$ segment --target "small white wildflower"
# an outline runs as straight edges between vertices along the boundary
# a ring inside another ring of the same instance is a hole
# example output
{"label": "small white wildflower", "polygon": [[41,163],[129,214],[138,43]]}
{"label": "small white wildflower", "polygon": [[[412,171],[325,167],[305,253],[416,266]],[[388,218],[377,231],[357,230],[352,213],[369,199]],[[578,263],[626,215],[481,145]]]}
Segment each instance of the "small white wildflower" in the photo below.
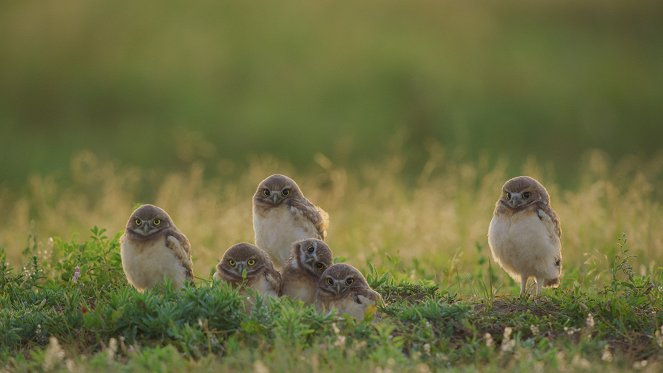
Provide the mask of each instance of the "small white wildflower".
{"label": "small white wildflower", "polygon": [[334,346],[340,348],[346,347],[345,346],[346,337],[342,335],[337,335],[336,341],[334,342]]}
{"label": "small white wildflower", "polygon": [[107,355],[107,359],[109,362],[113,361],[117,352],[118,348],[118,344],[116,339],[112,337],[111,337],[109,341],[109,345],[106,351]]}
{"label": "small white wildflower", "polygon": [[505,327],[503,335],[504,341],[506,341],[510,340],[512,332],[512,328],[510,327]]}
{"label": "small white wildflower", "polygon": [[540,333],[538,326],[532,324],[531,326],[530,324],[530,329],[533,335],[535,336],[539,335],[539,331]]}
{"label": "small white wildflower", "polygon": [[609,347],[609,345],[605,345],[602,353],[601,360],[607,362],[612,362],[613,360],[613,355],[610,350]]}
{"label": "small white wildflower", "polygon": [[659,347],[662,348],[663,348],[663,325],[662,325],[659,330],[656,331],[655,334],[656,341]]}
{"label": "small white wildflower", "polygon": [[648,361],[646,360],[640,360],[642,361],[638,361],[633,364],[633,368],[636,369],[641,369],[646,367],[648,363]]}
{"label": "small white wildflower", "polygon": [[75,269],[74,273],[72,277],[72,281],[73,283],[77,283],[80,277],[81,273],[81,271],[79,266],[76,266]]}
{"label": "small white wildflower", "polygon": [[425,343],[423,346],[424,353],[427,355],[431,355],[430,354],[431,347],[429,343]]}
{"label": "small white wildflower", "polygon": [[516,340],[509,340],[502,343],[501,347],[501,351],[504,352],[511,352],[514,350],[516,342],[514,341]]}
{"label": "small white wildflower", "polygon": [[570,327],[564,327],[564,331],[570,336],[574,335],[577,332],[581,330],[579,329],[574,327],[568,328]]}
{"label": "small white wildflower", "polygon": [[514,350],[515,344],[515,340],[511,340],[512,328],[510,327],[505,327],[503,336],[503,340],[501,346],[501,351],[504,352],[511,352]]}
{"label": "small white wildflower", "polygon": [[494,345],[494,341],[491,334],[489,333],[485,333],[484,338],[485,342],[487,347],[493,347]]}
{"label": "small white wildflower", "polygon": [[65,357],[65,353],[58,341],[56,337],[49,337],[49,344],[46,350],[43,364],[43,368],[45,371],[49,371],[55,368],[63,361]]}
{"label": "small white wildflower", "polygon": [[590,313],[589,313],[586,319],[586,324],[587,328],[591,329],[594,328],[595,324],[595,321],[592,314]]}

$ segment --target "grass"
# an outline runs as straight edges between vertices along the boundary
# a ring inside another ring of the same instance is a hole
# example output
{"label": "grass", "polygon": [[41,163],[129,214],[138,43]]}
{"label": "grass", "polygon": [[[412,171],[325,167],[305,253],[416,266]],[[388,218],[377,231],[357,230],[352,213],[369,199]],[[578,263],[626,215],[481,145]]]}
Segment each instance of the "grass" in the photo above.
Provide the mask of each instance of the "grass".
{"label": "grass", "polygon": [[[0,298],[1,360],[9,371],[42,370],[46,371],[77,370],[177,371],[188,369],[243,371],[253,369],[259,371],[340,371],[345,369],[410,371],[425,372],[442,368],[494,370],[503,369],[527,370],[549,368],[561,370],[617,370],[643,366],[652,372],[660,369],[663,352],[663,271],[644,276],[633,274],[627,249],[615,257],[609,269],[613,277],[604,287],[582,288],[576,283],[538,298],[504,296],[467,298],[446,287],[423,281],[396,280],[391,274],[372,270],[367,277],[372,286],[384,295],[386,303],[371,320],[360,323],[331,314],[318,314],[313,307],[286,299],[270,300],[258,299],[253,310],[245,313],[239,293],[228,287],[212,284],[209,278],[197,280],[197,286],[176,291],[168,286],[140,294],[126,284],[121,270],[117,238],[108,239],[103,230],[94,227],[90,238],[84,242],[55,240],[50,257],[33,256],[29,266],[17,272],[1,257]],[[77,266],[81,276],[73,279]]]}
{"label": "grass", "polygon": [[[318,169],[304,174],[273,158],[257,158],[239,178],[209,178],[204,167],[194,163],[187,172],[155,173],[137,168],[124,168],[83,153],[73,159],[67,176],[47,175],[32,178],[23,192],[6,189],[0,195],[0,207],[10,218],[0,229],[3,249],[0,262],[0,360],[8,371],[67,370],[179,371],[183,370],[272,371],[433,371],[441,369],[495,371],[585,370],[589,371],[660,370],[663,353],[663,237],[659,227],[663,217],[660,202],[662,160],[628,158],[613,164],[600,152],[588,153],[578,165],[583,171],[568,188],[557,185],[554,171],[529,160],[522,165],[522,172],[540,178],[549,189],[563,228],[564,277],[559,290],[546,289],[541,298],[518,297],[518,286],[491,261],[485,234],[502,183],[510,176],[499,162],[449,162],[442,152],[431,151],[429,160],[414,179],[403,168],[402,156],[395,155],[379,163],[364,163],[356,173],[332,163],[322,155],[317,156]],[[234,290],[210,284],[212,269],[225,249],[237,241],[252,241],[250,210],[252,192],[259,181],[273,171],[293,175],[306,195],[331,214],[330,245],[338,261],[348,261],[361,269],[387,302],[370,321],[362,323],[332,315],[317,314],[314,309],[286,299],[259,302],[251,312],[245,312]],[[192,242],[196,286],[174,291],[168,286],[141,294],[129,287],[122,273],[117,239],[132,208],[139,202],[154,202],[164,207]],[[72,281],[78,266],[81,277]]]}

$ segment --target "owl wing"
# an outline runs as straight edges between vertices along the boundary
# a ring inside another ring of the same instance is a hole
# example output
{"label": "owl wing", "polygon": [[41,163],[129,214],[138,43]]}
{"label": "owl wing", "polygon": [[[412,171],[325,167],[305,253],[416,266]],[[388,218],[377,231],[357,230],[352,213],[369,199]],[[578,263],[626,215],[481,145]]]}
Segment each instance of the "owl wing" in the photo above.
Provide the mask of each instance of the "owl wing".
{"label": "owl wing", "polygon": [[268,265],[265,269],[264,274],[266,280],[270,285],[273,289],[276,295],[279,296],[281,295],[282,281],[282,277],[280,273],[274,269],[272,265]]}
{"label": "owl wing", "polygon": [[169,230],[166,235],[166,245],[179,261],[184,268],[186,277],[189,281],[193,281],[192,261],[190,252],[191,246],[186,236],[179,232],[174,230]]}
{"label": "owl wing", "polygon": [[343,311],[353,316],[359,320],[363,320],[365,317],[374,315],[377,311],[377,306],[382,304],[382,298],[379,293],[376,292],[369,288],[357,288],[352,292],[350,297],[344,301]]}
{"label": "owl wing", "polygon": [[370,305],[382,305],[384,302],[381,295],[377,292],[369,288],[360,288],[353,292],[353,298],[355,302],[359,304]]}
{"label": "owl wing", "polygon": [[547,204],[540,206],[537,210],[537,214],[539,218],[543,221],[549,231],[557,236],[557,238],[561,238],[561,228],[559,220],[553,209]]}
{"label": "owl wing", "polygon": [[318,233],[320,239],[324,240],[326,238],[327,230],[329,223],[329,215],[323,210],[313,204],[305,198],[299,198],[290,200],[289,206],[298,210],[314,225]]}

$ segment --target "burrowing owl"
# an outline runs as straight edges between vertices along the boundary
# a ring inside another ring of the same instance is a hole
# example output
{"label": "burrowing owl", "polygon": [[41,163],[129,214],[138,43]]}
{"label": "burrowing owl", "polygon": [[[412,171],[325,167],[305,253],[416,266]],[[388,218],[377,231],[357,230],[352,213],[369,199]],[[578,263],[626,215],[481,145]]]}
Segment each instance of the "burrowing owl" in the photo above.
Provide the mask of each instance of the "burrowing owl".
{"label": "burrowing owl", "polygon": [[229,283],[234,287],[238,287],[242,289],[249,288],[269,297],[278,297],[280,292],[281,282],[281,275],[275,270],[269,257],[264,251],[253,245],[246,243],[239,243],[229,248],[225,253],[222,259],[216,266],[216,271],[213,278],[219,281],[225,281]]}
{"label": "burrowing owl", "polygon": [[497,202],[488,232],[488,239],[494,259],[513,279],[521,282],[521,294],[525,293],[528,277],[534,277],[536,281],[536,295],[540,294],[542,286],[557,287],[560,281],[562,267],[561,262],[561,230],[559,221],[550,204],[550,197],[543,185],[533,178],[526,176],[520,176],[507,181],[502,188],[502,194]]}
{"label": "burrowing owl", "polygon": [[376,306],[382,303],[382,298],[380,294],[371,289],[363,275],[355,268],[350,265],[344,264],[335,264],[326,269],[323,273],[318,284],[315,296],[315,304],[319,311],[328,311],[334,309],[341,313],[345,313],[350,315],[360,321],[369,313],[375,310]]}
{"label": "burrowing owl", "polygon": [[292,250],[292,244],[296,241],[309,238],[325,239],[328,222],[328,214],[305,198],[295,181],[286,176],[277,174],[267,178],[260,183],[253,198],[253,221],[256,245],[264,250],[271,256],[276,267],[281,268],[288,259]]}
{"label": "burrowing owl", "polygon": [[175,288],[182,287],[185,281],[193,281],[192,264],[190,252],[190,244],[186,236],[179,231],[168,214],[162,209],[153,205],[146,204],[141,206],[133,212],[127,223],[124,235],[120,238],[122,266],[127,278],[128,282],[140,291],[152,287],[165,279],[169,279]]}
{"label": "burrowing owl", "polygon": [[321,275],[332,263],[332,253],[327,244],[318,239],[308,239],[299,241],[293,243],[292,253],[283,270],[283,281],[281,294],[301,300],[308,304],[312,304],[314,300],[314,296]]}

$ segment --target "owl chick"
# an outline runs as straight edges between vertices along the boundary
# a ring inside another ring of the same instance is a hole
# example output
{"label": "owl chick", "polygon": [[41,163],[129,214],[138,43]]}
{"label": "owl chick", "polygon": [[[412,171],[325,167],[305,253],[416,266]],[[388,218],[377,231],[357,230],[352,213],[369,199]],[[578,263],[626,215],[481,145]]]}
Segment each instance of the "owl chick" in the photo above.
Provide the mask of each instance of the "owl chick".
{"label": "owl chick", "polygon": [[281,282],[281,274],[275,270],[269,257],[264,251],[253,245],[246,243],[239,243],[231,247],[225,252],[223,257],[216,267],[216,271],[213,276],[215,280],[228,282],[234,287],[239,287],[243,289],[248,288],[255,290],[265,296],[274,297],[278,297],[280,292]]}
{"label": "owl chick", "polygon": [[181,288],[186,281],[193,281],[192,262],[190,252],[190,244],[186,236],[179,231],[168,214],[162,209],[153,205],[147,204],[141,206],[133,212],[126,225],[125,232],[120,239],[122,267],[129,283],[141,292],[156,285],[166,279],[170,280],[175,288]]}
{"label": "owl chick", "polygon": [[271,257],[277,268],[282,268],[290,256],[292,249],[292,244],[296,241],[309,238],[325,239],[328,222],[328,214],[305,198],[295,181],[286,176],[277,174],[268,177],[260,183],[253,197],[253,221],[256,245],[266,251]]}
{"label": "owl chick", "polygon": [[292,253],[283,271],[283,281],[281,295],[285,295],[297,299],[299,299],[308,304],[312,304],[317,286],[322,273],[332,264],[332,253],[327,244],[318,239],[306,239],[294,243],[292,249]]}
{"label": "owl chick", "polygon": [[534,277],[536,282],[536,295],[540,294],[542,286],[555,287],[559,285],[561,274],[561,230],[559,221],[550,204],[550,197],[543,185],[533,178],[526,176],[521,176],[509,180],[503,185],[501,197],[497,202],[488,232],[488,240],[494,260],[516,281],[520,280],[521,286],[521,294],[526,293],[526,287],[529,277]]}
{"label": "owl chick", "polygon": [[378,304],[382,304],[382,298],[380,294],[371,289],[363,275],[355,268],[350,265],[342,263],[343,264],[335,264],[327,268],[323,273],[318,284],[315,296],[315,303],[318,310],[324,312],[334,309],[341,313],[345,313],[352,316],[361,322],[367,314],[372,312]]}

